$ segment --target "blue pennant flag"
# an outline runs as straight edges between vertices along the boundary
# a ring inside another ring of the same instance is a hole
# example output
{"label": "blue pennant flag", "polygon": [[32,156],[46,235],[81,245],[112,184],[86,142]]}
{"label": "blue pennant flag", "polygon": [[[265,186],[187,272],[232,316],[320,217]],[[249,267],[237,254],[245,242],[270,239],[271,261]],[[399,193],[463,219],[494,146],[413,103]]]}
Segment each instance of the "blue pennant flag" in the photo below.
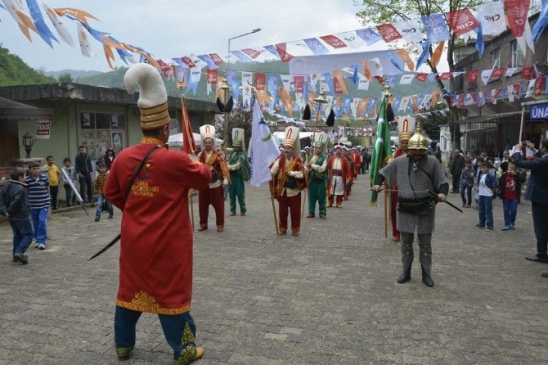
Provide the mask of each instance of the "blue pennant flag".
{"label": "blue pennant flag", "polygon": [[308,38],[303,40],[306,44],[314,54],[314,55],[318,56],[323,55],[329,52],[329,50],[321,43],[319,39],[315,38]]}
{"label": "blue pennant flag", "polygon": [[53,49],[53,46],[51,40],[53,40],[59,43],[57,39],[53,34],[46,24],[44,20],[38,4],[36,0],[27,0],[27,5],[30,11],[30,14],[33,20],[35,26],[38,31],[41,38]]}
{"label": "blue pennant flag", "polygon": [[430,45],[431,47],[431,42],[429,41],[424,41],[419,44],[423,47],[421,48],[423,48],[421,53],[417,61],[416,65],[415,70],[418,70],[421,65],[425,62],[428,57],[429,53]]}

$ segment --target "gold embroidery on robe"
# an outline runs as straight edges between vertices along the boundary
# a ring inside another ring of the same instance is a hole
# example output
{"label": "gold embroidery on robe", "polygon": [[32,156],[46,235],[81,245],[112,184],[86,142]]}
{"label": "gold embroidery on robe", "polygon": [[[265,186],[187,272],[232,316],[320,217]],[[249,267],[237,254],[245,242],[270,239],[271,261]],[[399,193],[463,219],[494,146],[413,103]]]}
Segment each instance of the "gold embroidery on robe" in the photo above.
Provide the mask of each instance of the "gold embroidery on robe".
{"label": "gold embroidery on robe", "polygon": [[120,307],[136,311],[170,315],[177,314],[182,314],[186,313],[190,311],[190,306],[186,306],[179,308],[162,308],[156,301],[154,297],[143,291],[139,291],[141,292],[136,293],[134,298],[131,302],[127,302],[119,299],[118,298],[116,304]]}

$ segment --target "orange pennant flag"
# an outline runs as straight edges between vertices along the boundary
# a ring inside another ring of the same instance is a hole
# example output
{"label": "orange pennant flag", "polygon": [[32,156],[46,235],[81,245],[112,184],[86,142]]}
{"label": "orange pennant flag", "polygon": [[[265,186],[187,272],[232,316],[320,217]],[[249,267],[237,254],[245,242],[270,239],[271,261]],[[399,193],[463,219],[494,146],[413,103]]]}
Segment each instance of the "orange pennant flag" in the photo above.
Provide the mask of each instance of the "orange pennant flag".
{"label": "orange pennant flag", "polygon": [[344,79],[340,70],[336,70],[332,72],[332,73],[334,81],[335,93],[338,94],[348,94]]}
{"label": "orange pennant flag", "polygon": [[369,81],[371,80],[371,71],[369,65],[367,61],[365,61],[361,64],[364,66],[364,74],[365,78]]}
{"label": "orange pennant flag", "polygon": [[410,71],[414,71],[415,65],[409,54],[406,50],[401,49],[396,51],[396,54],[402,58]]}
{"label": "orange pennant flag", "polygon": [[431,109],[433,109],[438,101],[440,100],[440,91],[438,90],[434,90],[432,93],[432,97],[430,105]]}
{"label": "orange pennant flag", "polygon": [[444,44],[445,42],[443,41],[439,43],[431,57],[431,62],[434,67],[438,67],[437,66],[441,58],[442,52],[443,54]]}
{"label": "orange pennant flag", "polygon": [[109,45],[103,45],[103,47],[106,59],[109,66],[112,70],[115,70],[117,68],[112,65],[111,61],[114,61],[115,63],[115,57],[111,48]]}
{"label": "orange pennant flag", "polygon": [[292,117],[293,113],[293,102],[287,90],[283,87],[279,87],[279,92],[281,96],[282,101],[287,114],[291,117]]}
{"label": "orange pennant flag", "polygon": [[83,23],[87,25],[88,25],[87,19],[85,18],[91,18],[99,21],[99,19],[87,12],[79,9],[69,8],[54,8],[55,13],[59,16],[69,15],[79,20]]}

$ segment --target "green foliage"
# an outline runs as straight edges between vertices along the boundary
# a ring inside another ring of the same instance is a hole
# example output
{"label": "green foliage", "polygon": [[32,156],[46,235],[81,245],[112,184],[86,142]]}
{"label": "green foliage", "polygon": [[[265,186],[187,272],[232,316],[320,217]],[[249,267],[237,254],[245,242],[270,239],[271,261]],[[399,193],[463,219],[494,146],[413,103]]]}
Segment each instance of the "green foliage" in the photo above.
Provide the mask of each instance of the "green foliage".
{"label": "green foliage", "polygon": [[46,76],[28,66],[22,59],[15,55],[9,53],[9,49],[3,48],[0,44],[0,86],[28,85],[45,84],[58,82],[54,79]]}
{"label": "green foliage", "polygon": [[60,83],[73,83],[74,81],[71,74],[69,73],[64,73],[59,76],[58,79]]}

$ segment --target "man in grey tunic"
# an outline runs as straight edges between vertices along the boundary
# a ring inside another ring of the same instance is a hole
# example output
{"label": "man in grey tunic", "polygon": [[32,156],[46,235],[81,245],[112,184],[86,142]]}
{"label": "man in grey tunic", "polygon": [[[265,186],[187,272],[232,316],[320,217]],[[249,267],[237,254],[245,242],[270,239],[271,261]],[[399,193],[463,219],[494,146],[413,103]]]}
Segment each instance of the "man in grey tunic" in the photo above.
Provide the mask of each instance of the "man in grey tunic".
{"label": "man in grey tunic", "polygon": [[[420,260],[422,271],[422,280],[425,285],[433,287],[434,283],[431,277],[432,256],[431,239],[435,224],[435,200],[444,202],[449,189],[442,167],[434,156],[428,156],[428,141],[421,133],[420,125],[417,125],[416,131],[408,143],[408,155],[402,155],[380,170],[375,179],[372,190],[379,191],[384,180],[391,186],[395,183],[398,187],[397,229],[401,231],[401,246],[403,271],[398,279],[398,283],[405,283],[411,279],[411,268],[414,257],[413,248],[414,233],[416,228],[418,237],[420,253]],[[435,199],[427,190],[436,194]]]}

